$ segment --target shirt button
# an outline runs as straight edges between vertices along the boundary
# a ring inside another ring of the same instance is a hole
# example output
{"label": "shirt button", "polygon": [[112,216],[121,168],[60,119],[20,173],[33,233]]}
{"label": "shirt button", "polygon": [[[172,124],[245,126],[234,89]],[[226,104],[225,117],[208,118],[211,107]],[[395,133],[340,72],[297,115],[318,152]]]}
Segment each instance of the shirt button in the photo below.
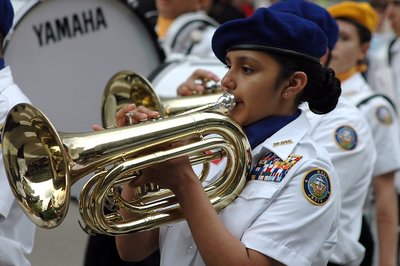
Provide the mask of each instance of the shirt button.
{"label": "shirt button", "polygon": [[194,248],[192,247],[194,246],[190,246],[188,249],[188,253],[192,253]]}

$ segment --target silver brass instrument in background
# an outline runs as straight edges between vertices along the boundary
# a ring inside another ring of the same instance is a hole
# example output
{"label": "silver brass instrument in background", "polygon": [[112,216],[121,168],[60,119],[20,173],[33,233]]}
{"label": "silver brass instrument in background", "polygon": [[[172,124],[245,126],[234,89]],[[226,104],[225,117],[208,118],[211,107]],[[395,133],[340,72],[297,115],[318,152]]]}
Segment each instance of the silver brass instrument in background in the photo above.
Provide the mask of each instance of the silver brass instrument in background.
{"label": "silver brass instrument in background", "polygon": [[[159,98],[152,87],[149,81],[137,73],[130,71],[120,71],[113,75],[107,84],[104,91],[102,99],[102,121],[105,128],[115,126],[115,113],[124,105],[133,103],[137,106],[142,105],[150,109],[160,112],[161,117],[172,116],[193,109],[199,110],[208,108],[215,104],[222,95],[220,86],[214,85],[206,86],[205,94],[200,95],[170,98]],[[207,82],[203,80],[203,84],[207,84]]]}
{"label": "silver brass instrument in background", "polygon": [[[185,155],[189,156],[192,165],[204,163],[222,157],[226,157],[227,165],[223,173],[204,188],[215,209],[219,211],[233,201],[244,187],[251,163],[250,147],[247,139],[241,128],[227,116],[216,111],[208,112],[193,112],[130,126],[94,132],[78,133],[67,133],[57,132],[46,116],[41,111],[29,104],[18,104],[9,112],[4,125],[2,140],[2,149],[5,167],[11,188],[17,200],[30,219],[37,225],[44,228],[52,228],[58,226],[63,220],[68,210],[70,197],[70,187],[83,176],[92,175],[80,193],[80,210],[85,232],[117,235],[148,230],[183,218],[177,200],[173,194],[167,189],[130,201],[125,200],[120,196],[121,187],[124,183],[134,180],[140,175],[140,170],[150,165]],[[126,219],[117,212],[121,208],[135,214],[136,219]],[[169,143],[186,143],[166,150]],[[200,179],[207,175],[207,171],[203,169]],[[223,108],[224,99],[218,105]]]}

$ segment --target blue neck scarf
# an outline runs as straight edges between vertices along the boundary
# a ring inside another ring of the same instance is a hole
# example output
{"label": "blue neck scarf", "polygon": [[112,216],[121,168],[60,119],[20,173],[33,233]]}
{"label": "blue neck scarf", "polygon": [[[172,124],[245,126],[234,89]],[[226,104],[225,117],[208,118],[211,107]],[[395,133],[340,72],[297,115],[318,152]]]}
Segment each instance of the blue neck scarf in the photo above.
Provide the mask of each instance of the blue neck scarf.
{"label": "blue neck scarf", "polygon": [[297,118],[301,113],[299,109],[295,114],[286,116],[277,116],[269,117],[265,118],[247,126],[243,127],[244,132],[249,140],[252,150],[258,145],[271,136],[283,127],[291,122]]}
{"label": "blue neck scarf", "polygon": [[0,70],[4,68],[5,67],[5,63],[4,58],[0,58]]}

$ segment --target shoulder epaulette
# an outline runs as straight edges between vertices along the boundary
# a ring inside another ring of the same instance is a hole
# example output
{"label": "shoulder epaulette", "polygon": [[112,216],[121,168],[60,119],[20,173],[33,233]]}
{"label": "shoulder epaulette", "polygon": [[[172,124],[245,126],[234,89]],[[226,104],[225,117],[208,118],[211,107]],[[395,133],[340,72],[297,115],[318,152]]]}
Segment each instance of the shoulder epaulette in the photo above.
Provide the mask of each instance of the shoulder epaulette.
{"label": "shoulder epaulette", "polygon": [[375,93],[363,99],[356,105],[358,108],[363,105],[367,103],[372,99],[378,97],[382,97],[388,101],[393,108],[396,113],[397,114],[398,114],[397,109],[393,101],[387,96],[383,94],[379,93]]}

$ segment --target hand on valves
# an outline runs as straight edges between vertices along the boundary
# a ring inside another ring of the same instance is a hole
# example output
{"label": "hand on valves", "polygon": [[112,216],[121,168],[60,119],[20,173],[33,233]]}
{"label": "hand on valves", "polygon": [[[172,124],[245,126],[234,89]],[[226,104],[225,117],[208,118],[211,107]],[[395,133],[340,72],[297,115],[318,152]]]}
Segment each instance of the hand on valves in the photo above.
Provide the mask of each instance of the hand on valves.
{"label": "hand on valves", "polygon": [[[133,182],[130,182],[130,187],[138,187],[150,183],[154,183],[158,185],[162,188],[167,188],[176,193],[181,186],[183,188],[185,183],[189,181],[198,180],[197,175],[194,173],[188,156],[184,156],[178,158],[155,164],[153,164],[142,170],[142,174],[138,179]],[[127,125],[139,123],[151,119],[156,119],[160,117],[159,112],[151,110],[143,106],[138,107],[134,104],[129,104],[120,109],[116,114],[117,127],[122,127]],[[169,143],[167,149],[176,147],[179,143]],[[179,168],[179,171],[175,170]]]}
{"label": "hand on valves", "polygon": [[187,80],[180,85],[179,86],[177,90],[177,94],[183,96],[189,96],[199,94],[204,94],[204,92],[206,88],[206,83],[209,81],[218,82],[220,81],[219,77],[215,74],[209,71],[201,69],[197,69],[189,76]]}

